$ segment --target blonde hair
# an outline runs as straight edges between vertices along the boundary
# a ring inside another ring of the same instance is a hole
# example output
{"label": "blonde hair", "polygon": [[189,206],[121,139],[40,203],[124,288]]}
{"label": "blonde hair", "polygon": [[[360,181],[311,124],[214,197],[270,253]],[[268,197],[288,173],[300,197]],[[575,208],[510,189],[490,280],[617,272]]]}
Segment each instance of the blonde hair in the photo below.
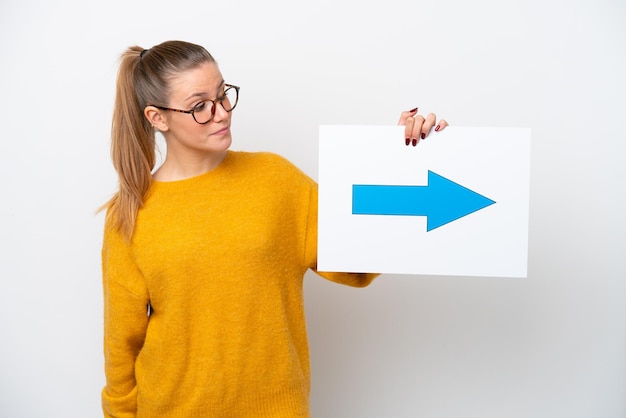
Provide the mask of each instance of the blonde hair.
{"label": "blonde hair", "polygon": [[209,52],[201,46],[181,41],[167,41],[146,50],[138,46],[129,47],[121,56],[116,85],[116,91],[111,133],[111,158],[119,179],[119,191],[100,209],[107,209],[107,222],[120,231],[129,241],[134,231],[138,212],[143,203],[152,181],[152,173],[156,160],[155,130],[144,115],[144,108],[149,105],[167,106],[170,93],[170,82],[172,78],[181,73],[195,68],[204,63],[215,61]]}

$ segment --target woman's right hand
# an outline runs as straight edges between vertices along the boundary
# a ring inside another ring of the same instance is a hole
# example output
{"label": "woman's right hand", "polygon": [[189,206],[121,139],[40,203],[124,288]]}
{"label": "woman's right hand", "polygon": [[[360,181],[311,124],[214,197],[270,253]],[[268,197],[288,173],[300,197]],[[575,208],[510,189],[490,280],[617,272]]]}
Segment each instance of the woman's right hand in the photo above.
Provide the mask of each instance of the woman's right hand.
{"label": "woman's right hand", "polygon": [[430,113],[425,117],[417,113],[419,108],[415,108],[409,111],[405,111],[401,113],[398,125],[405,126],[405,142],[407,146],[411,145],[416,146],[420,140],[426,138],[434,127],[435,133],[442,130],[449,124],[443,118],[438,121],[435,113]]}

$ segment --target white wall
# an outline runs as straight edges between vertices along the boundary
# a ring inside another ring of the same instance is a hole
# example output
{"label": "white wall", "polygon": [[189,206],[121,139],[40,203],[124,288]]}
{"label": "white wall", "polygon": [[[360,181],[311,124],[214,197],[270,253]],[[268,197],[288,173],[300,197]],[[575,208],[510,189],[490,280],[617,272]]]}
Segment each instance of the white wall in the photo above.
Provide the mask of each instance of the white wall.
{"label": "white wall", "polygon": [[227,81],[242,85],[242,99],[234,117],[235,149],[275,151],[291,159],[312,176],[317,177],[317,126],[321,123],[396,123],[399,112],[419,105],[424,112],[435,111],[457,126],[516,126],[533,128],[529,278],[521,280],[453,277],[382,276],[369,289],[357,290],[335,285],[309,274],[306,287],[313,370],[312,406],[314,417],[452,417],[623,418],[626,414],[626,194],[625,143],[626,5],[620,0],[478,0],[402,1],[368,2],[319,0],[305,4],[283,0],[214,2],[204,1],[99,2],[35,0],[0,4],[0,243],[0,417],[99,417],[99,392],[102,386],[100,255],[102,216],[94,212],[115,190],[116,179],[109,160],[109,131],[117,56],[130,44],[148,47],[167,39],[184,39],[205,45],[217,57]]}

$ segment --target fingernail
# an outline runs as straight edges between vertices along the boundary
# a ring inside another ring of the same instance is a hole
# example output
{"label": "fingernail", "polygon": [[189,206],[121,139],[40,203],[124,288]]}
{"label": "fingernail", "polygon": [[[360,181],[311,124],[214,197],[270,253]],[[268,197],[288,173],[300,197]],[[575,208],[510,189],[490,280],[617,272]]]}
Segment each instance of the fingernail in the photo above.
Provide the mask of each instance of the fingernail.
{"label": "fingernail", "polygon": [[421,139],[425,139],[426,136],[425,133],[421,133]]}
{"label": "fingernail", "polygon": [[413,138],[412,141],[412,145],[415,146],[416,146],[418,141],[417,138]]}
{"label": "fingernail", "polygon": [[406,139],[406,145],[409,146],[411,142],[411,140],[408,136]]}
{"label": "fingernail", "polygon": [[419,109],[417,107],[409,111],[411,113],[415,112]]}
{"label": "fingernail", "polygon": [[439,125],[437,125],[435,129],[436,132],[440,130],[441,126]]}

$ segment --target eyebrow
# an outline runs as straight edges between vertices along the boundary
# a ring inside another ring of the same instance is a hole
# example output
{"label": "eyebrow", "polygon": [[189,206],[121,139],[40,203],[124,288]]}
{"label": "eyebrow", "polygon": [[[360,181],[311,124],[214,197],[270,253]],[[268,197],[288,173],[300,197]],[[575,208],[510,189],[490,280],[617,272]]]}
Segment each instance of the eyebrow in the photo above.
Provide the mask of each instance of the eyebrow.
{"label": "eyebrow", "polygon": [[[207,98],[209,95],[205,92],[195,92],[190,95],[186,98],[184,100],[184,102],[190,101],[189,100],[197,97],[200,98]],[[218,84],[217,89],[218,90],[224,86],[226,82],[222,79],[220,83]]]}

